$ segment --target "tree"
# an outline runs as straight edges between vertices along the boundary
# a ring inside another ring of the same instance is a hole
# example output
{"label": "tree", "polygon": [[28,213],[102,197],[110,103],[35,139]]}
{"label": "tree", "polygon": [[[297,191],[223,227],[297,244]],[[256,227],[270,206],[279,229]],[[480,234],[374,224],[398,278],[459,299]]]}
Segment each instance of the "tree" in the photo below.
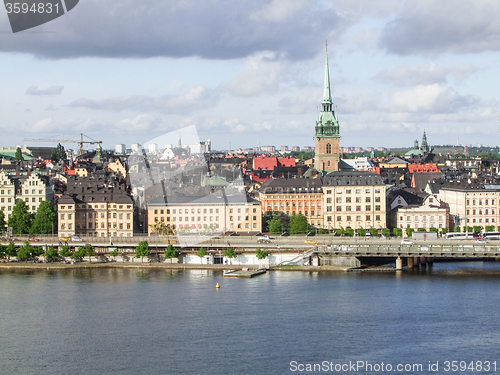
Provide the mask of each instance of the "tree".
{"label": "tree", "polygon": [[110,251],[110,255],[114,257],[112,258],[115,258],[116,261],[116,256],[118,255],[118,251],[115,247],[114,250]]}
{"label": "tree", "polygon": [[51,150],[51,160],[56,163],[62,160],[66,160],[67,158],[67,156],[64,148],[59,142],[57,146],[57,147]]}
{"label": "tree", "polygon": [[292,214],[289,222],[288,227],[290,234],[304,234],[308,233],[309,229],[309,225],[307,219],[307,217],[300,213],[298,214]]}
{"label": "tree", "polygon": [[345,230],[342,228],[335,228],[334,230],[336,235],[343,236],[345,235]]}
{"label": "tree", "polygon": [[370,233],[372,237],[378,237],[378,229],[376,228],[370,228],[369,230],[369,234]]}
{"label": "tree", "polygon": [[385,237],[390,237],[390,230],[389,228],[385,228],[383,229],[382,230],[382,235]]}
{"label": "tree", "polygon": [[30,243],[29,241],[25,241],[23,245],[19,248],[17,255],[19,259],[24,259],[22,260],[33,258],[31,257],[36,256],[37,252],[34,248]]}
{"label": "tree", "polygon": [[91,256],[94,256],[95,254],[94,247],[90,244],[86,243],[83,248],[85,252],[85,255],[89,257],[89,262],[91,262]]}
{"label": "tree", "polygon": [[28,211],[28,207],[24,201],[24,200],[20,199],[15,205],[11,216],[8,220],[8,225],[13,228],[13,233],[18,234],[28,234],[30,230],[31,226],[32,218],[32,214]]}
{"label": "tree", "polygon": [[424,228],[417,228],[417,231],[420,232],[426,232],[426,229]]}
{"label": "tree", "polygon": [[70,255],[72,259],[82,261],[85,256],[86,256],[86,252],[84,248],[82,247],[80,247]]}
{"label": "tree", "polygon": [[491,232],[495,231],[494,226],[486,226],[485,229],[486,232]]}
{"label": "tree", "polygon": [[394,228],[393,230],[393,234],[397,237],[402,237],[403,235],[403,230],[400,228]]}
{"label": "tree", "polygon": [[437,228],[436,228],[433,227],[428,230],[431,232],[439,233],[439,229]]}
{"label": "tree", "polygon": [[317,233],[320,234],[328,234],[330,233],[328,229],[323,228],[319,228]]}
{"label": "tree", "polygon": [[47,201],[42,201],[39,206],[36,214],[33,219],[30,234],[48,234],[52,233],[54,227],[57,228],[57,212],[55,206],[51,202]]}
{"label": "tree", "polygon": [[443,235],[448,233],[448,228],[443,228],[441,231],[441,232]]}
{"label": "tree", "polygon": [[360,237],[365,237],[366,235],[366,230],[363,228],[359,228],[358,227],[357,232]]}
{"label": "tree", "polygon": [[233,248],[228,248],[224,251],[223,256],[229,258],[232,265],[232,259],[237,257],[237,255]]}
{"label": "tree", "polygon": [[136,258],[142,257],[141,258],[141,262],[143,262],[143,257],[145,256],[149,256],[150,254],[150,249],[147,241],[140,241],[136,249]]}
{"label": "tree", "polygon": [[453,232],[458,233],[462,232],[461,231],[461,230],[460,226],[456,226],[453,228]]}
{"label": "tree", "polygon": [[200,264],[202,264],[202,260],[207,254],[207,250],[206,252],[205,248],[201,247],[197,253],[196,252],[196,256],[200,257]]}
{"label": "tree", "polygon": [[268,232],[272,234],[281,234],[282,232],[282,222],[281,218],[276,217],[274,218],[273,218],[268,221]]}
{"label": "tree", "polygon": [[20,147],[17,147],[15,155],[15,160],[18,161],[23,161],[24,159],[23,154],[22,156],[22,151]]}
{"label": "tree", "polygon": [[464,226],[464,228],[463,232],[466,233],[470,233],[472,234],[474,230],[474,228],[469,226]]}
{"label": "tree", "polygon": [[179,250],[175,249],[172,244],[170,244],[167,247],[166,251],[165,249],[165,259],[179,258],[180,254]]}
{"label": "tree", "polygon": [[414,231],[414,229],[412,228],[406,228],[406,233],[407,237],[412,237],[412,235]]}
{"label": "tree", "polygon": [[345,235],[349,237],[353,237],[354,235],[354,229],[349,227],[350,228],[346,228],[345,231]]}
{"label": "tree", "polygon": [[50,247],[50,249],[49,247],[45,253],[45,258],[50,261],[53,260],[57,259],[59,256],[58,251],[56,248]]}
{"label": "tree", "polygon": [[473,229],[474,232],[477,233],[481,232],[482,228],[481,226],[474,226]]}
{"label": "tree", "polygon": [[17,256],[17,250],[15,246],[14,242],[10,242],[7,246],[5,252],[6,250],[6,254],[8,257],[9,260],[11,258],[9,257],[13,257]]}
{"label": "tree", "polygon": [[71,257],[72,254],[69,247],[70,246],[64,245],[61,248],[60,253],[59,251],[60,256],[65,257]]}
{"label": "tree", "polygon": [[5,215],[3,211],[4,210],[0,210],[0,233],[4,231],[6,226]]}
{"label": "tree", "polygon": [[262,260],[268,257],[269,255],[270,254],[260,249],[262,248],[258,247],[256,250],[256,255],[257,259]]}
{"label": "tree", "polygon": [[6,251],[6,246],[2,244],[0,244],[0,257],[5,258],[7,254]]}

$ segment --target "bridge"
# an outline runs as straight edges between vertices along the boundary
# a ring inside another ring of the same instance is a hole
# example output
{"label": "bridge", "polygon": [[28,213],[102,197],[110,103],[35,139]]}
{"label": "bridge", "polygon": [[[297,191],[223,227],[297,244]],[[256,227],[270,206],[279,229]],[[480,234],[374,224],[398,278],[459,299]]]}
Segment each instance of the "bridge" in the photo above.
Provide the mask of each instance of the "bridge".
{"label": "bridge", "polygon": [[[37,237],[37,241],[30,242],[33,246],[56,247],[66,244],[73,248],[89,243],[93,246],[98,254],[107,254],[112,249],[116,249],[121,253],[133,253],[140,241],[147,241],[153,254],[163,252],[170,243],[184,254],[197,252],[203,246],[209,254],[222,252],[228,248],[234,248],[237,253],[250,255],[255,252],[258,247],[271,254],[298,254],[293,260],[305,260],[306,256],[309,264],[321,265],[321,259],[337,257],[364,259],[377,258],[395,261],[397,269],[401,269],[405,263],[410,268],[423,264],[432,263],[434,258],[482,259],[487,258],[500,259],[500,241],[477,242],[470,240],[449,240],[445,239],[429,240],[414,240],[412,244],[401,244],[401,238],[381,239],[349,238],[324,235],[309,237],[302,235],[283,237],[279,236],[272,238],[269,243],[258,243],[258,236],[161,236],[107,237],[83,237],[81,242],[60,242],[57,236],[51,236]],[[17,247],[23,245],[29,238],[25,236],[17,236],[13,241]],[[10,241],[3,238],[0,242],[5,245]]]}

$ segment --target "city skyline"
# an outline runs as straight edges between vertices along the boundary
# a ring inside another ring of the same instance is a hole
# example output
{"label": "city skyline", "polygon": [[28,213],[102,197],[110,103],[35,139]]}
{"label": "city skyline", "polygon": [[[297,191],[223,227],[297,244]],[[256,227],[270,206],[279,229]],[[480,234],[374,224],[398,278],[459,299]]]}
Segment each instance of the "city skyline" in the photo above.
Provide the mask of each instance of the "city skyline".
{"label": "city skyline", "polygon": [[150,139],[186,126],[196,126],[201,141],[211,139],[213,149],[242,149],[260,146],[314,146],[314,127],[322,96],[325,42],[328,38],[332,97],[339,119],[342,147],[412,147],[414,139],[420,140],[425,129],[431,144],[455,144],[459,136],[463,144],[497,146],[499,142],[499,99],[495,89],[498,73],[499,27],[495,21],[500,5],[489,1],[466,1],[434,3],[427,1],[338,1],[334,2],[290,1],[260,1],[237,5],[223,1],[214,1],[201,5],[193,1],[168,4],[146,1],[138,8],[136,3],[87,0],[63,17],[33,29],[11,35],[6,12],[0,12],[0,52],[3,62],[0,110],[2,117],[3,146],[24,145],[23,138],[59,138],[83,133],[96,140],[103,140],[103,148],[112,149],[116,143],[144,143]]}

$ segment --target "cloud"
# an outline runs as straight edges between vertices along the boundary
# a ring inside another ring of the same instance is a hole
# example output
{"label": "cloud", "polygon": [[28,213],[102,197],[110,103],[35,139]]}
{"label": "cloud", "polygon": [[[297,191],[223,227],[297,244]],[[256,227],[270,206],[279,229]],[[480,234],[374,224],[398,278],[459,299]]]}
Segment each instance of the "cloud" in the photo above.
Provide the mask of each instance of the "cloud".
{"label": "cloud", "polygon": [[402,66],[390,71],[384,70],[377,74],[374,78],[376,81],[383,82],[388,82],[400,86],[408,86],[425,85],[437,83],[441,84],[447,82],[449,76],[453,76],[457,82],[461,82],[474,73],[479,70],[471,64],[467,63],[463,63],[455,66],[448,66],[438,65],[434,63],[430,63],[428,64],[410,66]]}
{"label": "cloud", "polygon": [[283,69],[283,62],[276,61],[276,54],[270,51],[266,51],[255,56],[250,57],[243,71],[238,74],[227,84],[222,86],[222,89],[228,91],[233,95],[247,97],[257,95],[263,92],[277,89],[280,83],[278,78]]}
{"label": "cloud", "polygon": [[162,123],[161,119],[153,115],[149,114],[141,114],[131,119],[124,119],[118,122],[115,126],[115,131],[139,132],[148,131],[154,131],[158,130],[158,126]]}
{"label": "cloud", "polygon": [[413,112],[436,113],[454,113],[459,111],[476,107],[481,101],[479,97],[468,95],[463,96],[451,88],[435,84],[430,85],[419,85],[414,88],[407,90],[394,92],[391,96],[391,102],[387,104],[387,109],[391,112]]}
{"label": "cloud", "polygon": [[383,29],[379,43],[381,47],[392,53],[400,55],[423,54],[440,54],[446,52],[452,52],[457,54],[476,53],[486,51],[500,51],[500,24],[497,19],[500,12],[500,2],[493,0],[446,0],[442,1],[426,0],[408,0],[394,19],[387,24]]}
{"label": "cloud", "polygon": [[[38,57],[51,59],[89,57],[130,58],[171,57],[175,58],[197,56],[210,59],[230,59],[246,57],[262,51],[273,51],[292,60],[308,59],[317,52],[324,38],[336,35],[344,30],[342,18],[327,5],[313,1],[257,0],[242,2],[235,2],[231,0],[209,0],[205,1],[189,0],[180,1],[134,0],[88,0],[80,3],[77,9],[58,19],[38,27],[30,33],[20,33],[14,38],[0,38],[0,51],[28,53]],[[7,17],[0,19],[0,27],[8,30]]]}
{"label": "cloud", "polygon": [[200,86],[192,89],[186,94],[177,96],[171,95],[167,95],[159,97],[139,96],[132,96],[103,99],[88,99],[84,98],[76,100],[69,105],[71,107],[81,107],[94,110],[99,110],[117,112],[128,110],[132,111],[147,112],[155,112],[167,114],[182,113],[205,109],[215,106],[219,99],[219,95],[216,91],[207,89],[204,87]]}
{"label": "cloud", "polygon": [[38,89],[38,86],[32,86],[27,89],[25,93],[28,95],[40,96],[44,96],[61,95],[62,91],[64,88],[64,86],[51,86],[44,90],[40,89]]}

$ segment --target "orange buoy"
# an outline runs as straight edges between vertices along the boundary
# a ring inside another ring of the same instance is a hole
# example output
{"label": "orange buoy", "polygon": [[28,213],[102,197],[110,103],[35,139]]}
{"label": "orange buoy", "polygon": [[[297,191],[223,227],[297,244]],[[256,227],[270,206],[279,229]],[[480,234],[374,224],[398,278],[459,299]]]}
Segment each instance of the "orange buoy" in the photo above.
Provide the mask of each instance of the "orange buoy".
{"label": "orange buoy", "polygon": [[217,290],[218,288],[219,290],[220,286],[217,282],[216,287]]}

